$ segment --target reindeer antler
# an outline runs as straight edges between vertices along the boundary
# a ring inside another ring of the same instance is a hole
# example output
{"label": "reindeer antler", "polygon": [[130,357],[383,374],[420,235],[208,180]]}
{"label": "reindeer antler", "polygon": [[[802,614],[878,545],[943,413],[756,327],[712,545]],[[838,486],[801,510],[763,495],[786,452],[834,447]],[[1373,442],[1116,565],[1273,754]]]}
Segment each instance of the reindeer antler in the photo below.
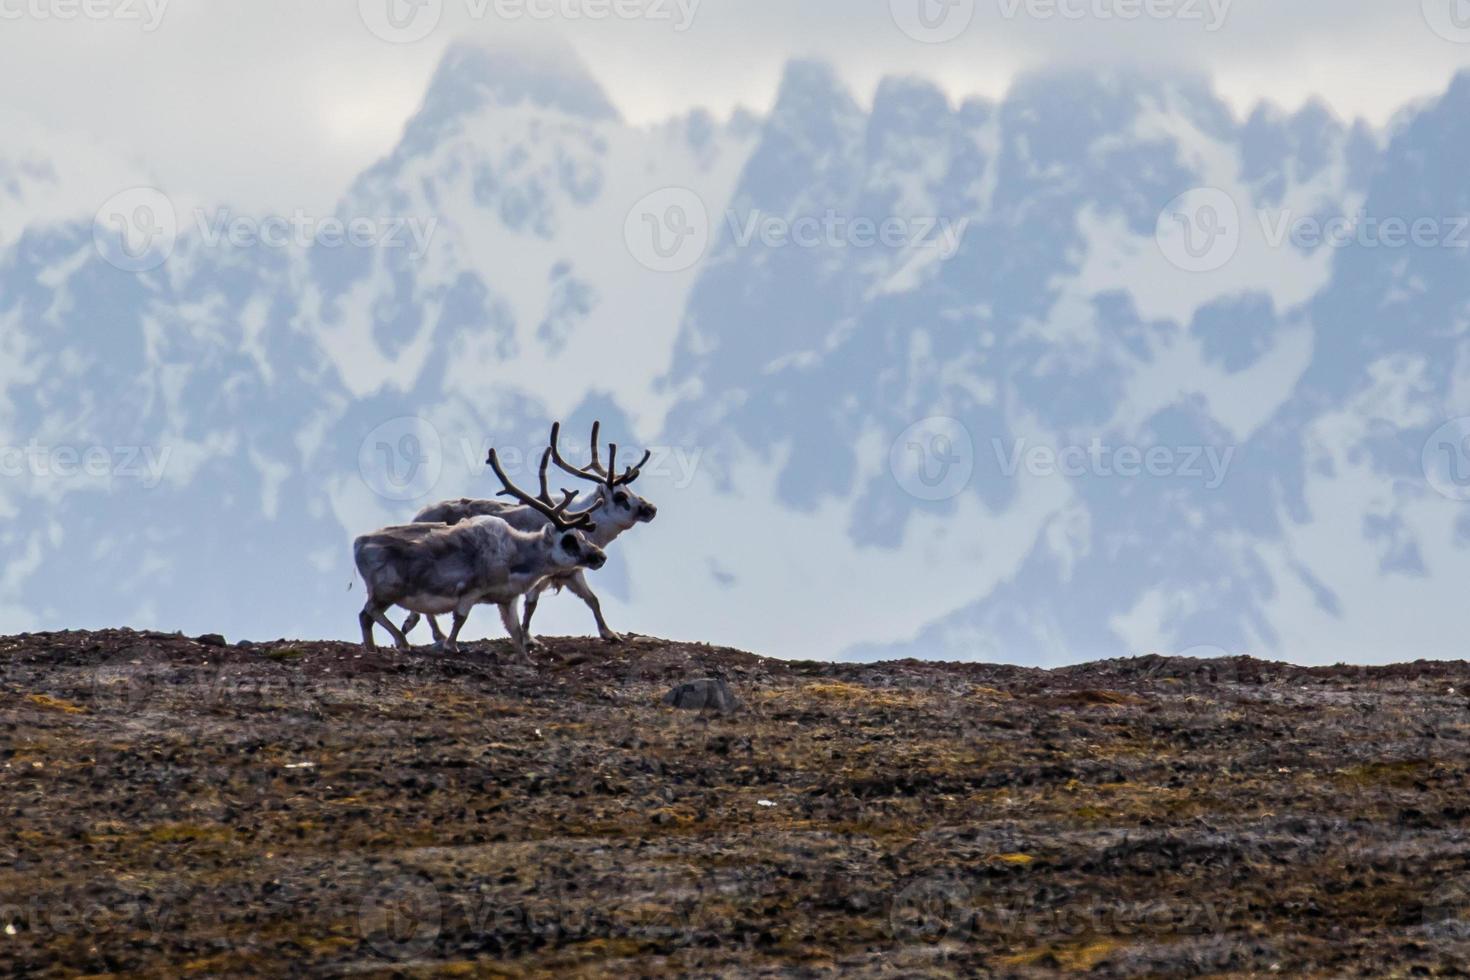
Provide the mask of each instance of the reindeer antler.
{"label": "reindeer antler", "polygon": [[[573,491],[564,490],[565,498],[559,505],[553,506],[546,500],[528,494],[514,485],[505,473],[498,459],[495,448],[490,448],[487,462],[504,487],[500,495],[511,497],[538,511],[562,531],[577,529],[589,531],[595,528],[587,514],[581,514],[568,521],[565,517],[565,511],[576,496]],[[545,455],[543,455],[542,490],[546,496],[545,475]]]}
{"label": "reindeer antler", "polygon": [[616,444],[610,444],[609,463],[605,469],[599,461],[599,445],[600,421],[594,421],[591,438],[591,464],[584,468],[576,467],[564,460],[559,451],[560,422],[553,422],[550,439],[550,451],[557,466],[570,474],[592,482],[601,483],[613,488],[627,484],[638,478],[642,467],[651,459],[651,450],[646,451],[638,464],[629,468],[620,476],[616,476]]}
{"label": "reindeer antler", "polygon": [[603,468],[599,460],[599,442],[600,420],[594,420],[590,438],[590,455],[591,461],[589,469],[601,475],[605,478],[608,470]]}
{"label": "reindeer antler", "polygon": [[645,450],[643,456],[637,464],[627,469],[622,476],[616,478],[611,485],[616,486],[621,486],[632,482],[637,479],[641,472],[642,467],[647,464],[651,457],[651,450]]}
{"label": "reindeer antler", "polygon": [[566,461],[560,454],[559,445],[560,422],[554,422],[551,431],[549,449],[553,460],[559,468],[570,474],[592,482],[603,483],[606,479],[606,473],[596,459],[596,444],[595,437],[598,430],[599,424],[594,422],[593,461],[593,467],[581,468],[574,466]]}
{"label": "reindeer antler", "polygon": [[[539,470],[539,490],[538,499],[561,512],[575,497],[577,492],[563,488],[562,492],[565,496],[564,502],[558,506],[550,497],[548,486],[548,471],[552,453],[549,447],[542,455]],[[501,491],[502,495],[506,495],[506,491]]]}

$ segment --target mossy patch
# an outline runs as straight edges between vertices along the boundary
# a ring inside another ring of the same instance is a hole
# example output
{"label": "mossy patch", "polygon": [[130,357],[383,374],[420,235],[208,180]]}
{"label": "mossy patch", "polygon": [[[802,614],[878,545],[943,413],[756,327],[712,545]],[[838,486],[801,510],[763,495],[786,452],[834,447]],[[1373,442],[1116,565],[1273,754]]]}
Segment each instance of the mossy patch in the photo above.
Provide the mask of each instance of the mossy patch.
{"label": "mossy patch", "polygon": [[44,709],[56,711],[68,714],[87,714],[87,709],[73,703],[43,693],[34,693],[26,696],[28,701]]}
{"label": "mossy patch", "polygon": [[150,829],[146,835],[149,840],[158,843],[173,843],[207,841],[220,841],[230,839],[233,835],[229,828],[220,826],[205,826],[181,823],[164,825]]}
{"label": "mossy patch", "polygon": [[1419,759],[1388,762],[1372,762],[1339,770],[1336,775],[1339,782],[1356,786],[1386,786],[1409,788],[1421,781],[1432,772],[1435,764],[1428,760]]}
{"label": "mossy patch", "polygon": [[853,706],[888,708],[912,707],[916,702],[927,698],[927,692],[921,692],[887,689],[839,681],[808,683],[790,694]]}
{"label": "mossy patch", "polygon": [[1003,957],[999,960],[1004,965],[1014,967],[1043,967],[1058,971],[1073,973],[1091,972],[1125,945],[1112,939],[1094,939],[1072,943],[1046,946]]}

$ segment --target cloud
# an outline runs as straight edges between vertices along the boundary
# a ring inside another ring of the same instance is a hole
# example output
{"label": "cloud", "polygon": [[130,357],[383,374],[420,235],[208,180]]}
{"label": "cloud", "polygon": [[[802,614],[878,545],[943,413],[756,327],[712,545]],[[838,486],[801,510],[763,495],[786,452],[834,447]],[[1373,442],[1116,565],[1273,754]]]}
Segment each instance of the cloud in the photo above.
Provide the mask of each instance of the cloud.
{"label": "cloud", "polygon": [[[254,209],[329,208],[354,175],[391,147],[448,42],[465,35],[504,42],[544,32],[562,34],[576,46],[627,119],[650,122],[693,107],[766,109],[787,58],[812,55],[831,61],[860,95],[870,94],[884,75],[917,73],[933,78],[955,95],[1000,96],[1017,71],[1118,62],[1209,72],[1240,113],[1262,97],[1291,107],[1318,93],[1341,114],[1383,122],[1403,103],[1441,91],[1454,71],[1470,65],[1470,45],[1446,40],[1428,25],[1438,0],[1386,4],[1379,0],[967,0],[570,0],[424,0],[432,28],[415,43],[389,43],[368,29],[384,0],[315,4],[284,0],[219,5],[199,0],[110,0],[101,5],[113,17],[62,19],[62,0],[0,0],[0,74],[10,92],[26,92],[25,107],[9,107],[55,132],[93,139],[145,164],[172,192]],[[961,17],[954,38],[936,45],[911,36],[919,2],[932,14]]]}

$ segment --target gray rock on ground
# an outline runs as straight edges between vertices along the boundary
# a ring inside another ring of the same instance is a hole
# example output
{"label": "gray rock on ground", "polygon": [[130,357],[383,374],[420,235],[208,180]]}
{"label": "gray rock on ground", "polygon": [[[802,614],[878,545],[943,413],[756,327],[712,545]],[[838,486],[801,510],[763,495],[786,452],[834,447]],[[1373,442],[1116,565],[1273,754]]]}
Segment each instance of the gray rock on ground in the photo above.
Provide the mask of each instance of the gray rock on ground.
{"label": "gray rock on ground", "polygon": [[739,703],[726,681],[719,678],[708,678],[681,684],[671,690],[663,699],[664,703],[680,710],[703,710],[721,713],[729,713],[738,709]]}

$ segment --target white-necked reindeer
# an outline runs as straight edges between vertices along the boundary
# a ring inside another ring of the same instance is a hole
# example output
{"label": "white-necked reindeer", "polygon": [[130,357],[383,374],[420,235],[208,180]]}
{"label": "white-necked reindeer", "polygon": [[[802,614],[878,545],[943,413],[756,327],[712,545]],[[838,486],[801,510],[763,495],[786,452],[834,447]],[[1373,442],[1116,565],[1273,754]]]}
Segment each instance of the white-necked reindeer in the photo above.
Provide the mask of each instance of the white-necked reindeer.
{"label": "white-necked reindeer", "polygon": [[595,528],[587,514],[569,515],[565,512],[575,495],[568,492],[563,503],[554,507],[517,489],[505,475],[492,448],[488,461],[508,492],[541,515],[541,525],[534,531],[522,530],[499,517],[482,514],[452,525],[427,523],[390,527],[359,537],[354,543],[354,559],[367,588],[368,599],[359,617],[365,649],[374,650],[373,624],[383,625],[400,649],[409,647],[406,637],[385,615],[396,604],[416,615],[455,614],[451,634],[439,641],[445,652],[457,652],[457,639],[474,605],[496,604],[519,657],[528,658],[526,637],[516,611],[519,599],[547,576],[603,566],[606,554],[585,536]]}
{"label": "white-necked reindeer", "polygon": [[[563,471],[598,485],[590,497],[578,500],[578,510],[568,512],[568,517],[590,517],[596,528],[586,531],[589,542],[603,549],[633,525],[653,521],[658,508],[629,489],[652,454],[646,451],[639,463],[616,476],[616,444],[610,444],[608,466],[604,469],[599,458],[600,421],[593,424],[591,438],[591,462],[588,467],[574,467],[559,454],[560,422],[552,425],[549,447],[541,458],[539,500],[543,506],[551,506],[547,482],[548,461],[553,461]],[[436,504],[417,514],[414,521],[451,523],[484,515],[497,516],[524,530],[536,531],[547,521],[540,508],[498,500],[463,499]],[[530,626],[540,595],[548,586],[559,590],[566,587],[585,602],[593,613],[602,639],[618,643],[623,639],[606,624],[598,598],[586,581],[585,570],[579,567],[551,574],[527,591],[522,630],[531,646],[540,645],[530,634]],[[418,624],[419,617],[412,614],[404,624],[405,634]],[[432,616],[429,622],[436,638],[442,634]],[[572,496],[572,491],[563,490],[564,495]]]}

